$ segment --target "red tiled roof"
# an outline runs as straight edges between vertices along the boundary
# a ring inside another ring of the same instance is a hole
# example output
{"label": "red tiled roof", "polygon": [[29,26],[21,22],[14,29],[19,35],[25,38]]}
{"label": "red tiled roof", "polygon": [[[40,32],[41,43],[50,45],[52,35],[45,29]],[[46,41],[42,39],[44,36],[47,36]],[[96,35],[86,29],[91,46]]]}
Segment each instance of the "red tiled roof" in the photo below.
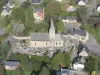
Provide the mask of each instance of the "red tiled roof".
{"label": "red tiled roof", "polygon": [[42,20],[44,17],[44,13],[42,12],[36,12],[37,15],[41,17]]}

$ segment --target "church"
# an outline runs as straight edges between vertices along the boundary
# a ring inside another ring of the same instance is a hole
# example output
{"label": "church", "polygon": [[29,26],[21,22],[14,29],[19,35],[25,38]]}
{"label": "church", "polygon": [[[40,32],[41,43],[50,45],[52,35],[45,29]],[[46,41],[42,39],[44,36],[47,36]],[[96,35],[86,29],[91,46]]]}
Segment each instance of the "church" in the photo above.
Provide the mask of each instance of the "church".
{"label": "church", "polygon": [[51,20],[51,25],[50,26],[49,33],[33,33],[30,38],[30,47],[39,48],[59,48],[63,47],[64,42],[63,39],[60,34],[56,34],[55,31],[55,29],[52,18]]}

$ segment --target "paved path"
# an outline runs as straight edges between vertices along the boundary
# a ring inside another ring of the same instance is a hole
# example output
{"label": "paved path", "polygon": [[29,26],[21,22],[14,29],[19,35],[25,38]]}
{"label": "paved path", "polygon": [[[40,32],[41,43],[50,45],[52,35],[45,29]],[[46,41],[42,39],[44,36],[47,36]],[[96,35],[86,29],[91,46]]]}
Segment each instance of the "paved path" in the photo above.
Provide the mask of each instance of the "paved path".
{"label": "paved path", "polygon": [[91,34],[89,38],[89,39],[86,43],[85,45],[89,48],[90,52],[96,54],[100,56],[100,45],[98,45],[95,39]]}

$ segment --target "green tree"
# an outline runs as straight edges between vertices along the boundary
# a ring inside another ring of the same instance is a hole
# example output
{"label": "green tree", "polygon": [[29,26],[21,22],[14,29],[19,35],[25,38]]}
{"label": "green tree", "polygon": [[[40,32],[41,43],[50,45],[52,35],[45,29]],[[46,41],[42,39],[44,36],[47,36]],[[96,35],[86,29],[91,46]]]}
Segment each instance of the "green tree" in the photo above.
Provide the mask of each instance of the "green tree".
{"label": "green tree", "polygon": [[8,17],[1,16],[0,19],[0,27],[6,27],[10,22],[8,18]]}
{"label": "green tree", "polygon": [[91,55],[85,64],[85,70],[88,72],[97,71],[97,67],[98,69],[97,64],[97,59],[94,57],[92,56]]}
{"label": "green tree", "polygon": [[90,74],[93,75],[97,75],[96,72],[97,71],[94,71]]}
{"label": "green tree", "polygon": [[72,54],[73,50],[70,50],[70,52],[65,54],[65,63],[67,68],[70,68],[72,63]]}
{"label": "green tree", "polygon": [[61,10],[61,4],[58,2],[51,2],[47,5],[46,10],[46,14],[50,16],[51,17],[58,17],[58,15],[60,15],[62,11]]}
{"label": "green tree", "polygon": [[30,6],[30,2],[28,1],[26,1],[20,6],[26,9],[27,8]]}
{"label": "green tree", "polygon": [[25,9],[21,7],[17,7],[13,9],[11,14],[12,20],[15,20],[17,22],[21,21],[23,24],[25,21]]}
{"label": "green tree", "polygon": [[50,75],[50,71],[47,69],[49,68],[43,67],[39,75]]}
{"label": "green tree", "polygon": [[60,63],[61,64],[65,64],[65,60],[64,55],[62,52],[58,52],[52,59],[51,61],[52,67],[53,68],[57,69],[58,71],[59,68]]}
{"label": "green tree", "polygon": [[56,24],[58,30],[63,33],[64,31],[64,24],[60,18]]}
{"label": "green tree", "polygon": [[6,33],[9,33],[11,31],[12,27],[11,23],[10,25],[9,23],[5,30]]}
{"label": "green tree", "polygon": [[24,29],[25,29],[24,24],[17,24],[13,26],[13,33],[16,35],[21,35],[23,33]]}
{"label": "green tree", "polygon": [[82,23],[86,23],[88,19],[88,15],[89,17],[88,12],[89,12],[86,6],[80,6],[79,8],[78,6],[77,12],[77,16],[80,20]]}

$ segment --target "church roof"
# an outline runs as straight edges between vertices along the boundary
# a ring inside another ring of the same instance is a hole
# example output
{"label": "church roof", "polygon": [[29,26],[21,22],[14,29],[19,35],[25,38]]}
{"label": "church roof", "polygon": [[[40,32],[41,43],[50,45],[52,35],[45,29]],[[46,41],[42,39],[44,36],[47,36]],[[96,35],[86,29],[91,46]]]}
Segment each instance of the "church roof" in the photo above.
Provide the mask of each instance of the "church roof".
{"label": "church roof", "polygon": [[49,39],[49,33],[33,33],[31,37],[31,41],[48,41]]}
{"label": "church roof", "polygon": [[[31,41],[49,41],[49,33],[33,33],[31,37]],[[61,36],[59,35],[61,34],[55,34],[55,41],[59,41],[62,40]]]}

